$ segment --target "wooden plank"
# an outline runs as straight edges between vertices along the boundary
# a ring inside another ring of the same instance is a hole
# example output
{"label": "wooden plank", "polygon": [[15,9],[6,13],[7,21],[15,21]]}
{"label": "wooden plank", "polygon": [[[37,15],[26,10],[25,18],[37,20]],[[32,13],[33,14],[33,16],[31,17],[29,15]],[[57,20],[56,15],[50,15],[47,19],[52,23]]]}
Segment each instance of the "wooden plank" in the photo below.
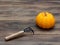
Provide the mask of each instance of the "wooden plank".
{"label": "wooden plank", "polygon": [[[55,34],[53,35],[58,34],[59,36],[60,32],[59,34],[60,31],[60,27],[59,26],[60,22],[59,25],[57,22],[54,28],[49,31],[45,31],[41,29],[36,26],[35,22],[32,23],[32,21],[28,22],[30,21],[22,22],[24,21],[18,21],[20,20],[16,21],[11,20],[13,21],[8,21],[4,20],[6,21],[0,21],[0,30],[1,32],[5,32],[6,33],[7,31],[7,34],[11,34],[12,33],[17,32],[24,29],[25,28],[31,26],[29,27],[33,27],[31,28],[36,32],[34,33],[39,35],[40,33],[40,35],[43,34],[53,34],[51,35]],[[27,26],[27,24],[28,24],[28,25]]]}
{"label": "wooden plank", "polygon": [[[19,5],[12,5],[10,4],[9,6],[7,3],[6,5],[0,5],[0,17],[1,19],[0,20],[22,20],[21,17],[24,16],[25,19],[27,17],[27,18],[30,18],[33,15],[33,16],[36,16],[38,13],[42,11],[45,11],[45,10],[48,11],[59,17],[55,17],[59,19],[55,19],[59,21],[60,8],[59,8],[60,6],[57,4],[57,5],[55,5],[53,4],[51,5],[50,3],[49,5],[46,5],[47,4],[47,2],[44,3],[43,4],[39,4],[39,3],[34,4],[33,5],[31,4],[29,5],[29,4],[26,4],[26,5],[23,4],[21,5],[20,3]],[[46,3],[46,4],[45,3]],[[28,16],[28,17],[27,16]],[[30,17],[29,17],[30,16]],[[33,18],[34,18],[34,17]]]}
{"label": "wooden plank", "polygon": [[46,45],[44,44],[49,45],[47,44],[55,45],[59,45],[60,44],[60,40],[58,39],[60,39],[60,35],[48,35],[50,36],[46,35],[33,35],[35,36],[31,35],[26,35],[28,36],[25,36],[21,38],[16,39],[11,41],[5,42],[3,39],[2,37],[0,40],[2,40],[4,41],[0,41],[0,44],[3,45],[9,45],[7,44],[12,45],[24,45],[25,43],[25,45],[29,44],[30,45],[35,45],[33,44],[40,45],[38,44],[43,45],[43,44]]}

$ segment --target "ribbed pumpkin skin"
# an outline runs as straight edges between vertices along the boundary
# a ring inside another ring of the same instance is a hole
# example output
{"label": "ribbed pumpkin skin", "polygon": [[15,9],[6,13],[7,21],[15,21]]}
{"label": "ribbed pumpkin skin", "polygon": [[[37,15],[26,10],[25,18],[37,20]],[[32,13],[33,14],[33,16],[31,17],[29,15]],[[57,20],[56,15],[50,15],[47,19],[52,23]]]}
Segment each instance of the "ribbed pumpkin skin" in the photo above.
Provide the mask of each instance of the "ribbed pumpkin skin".
{"label": "ribbed pumpkin skin", "polygon": [[36,23],[39,27],[47,29],[52,28],[55,24],[55,19],[53,15],[51,13],[47,12],[43,12],[39,13],[36,17]]}

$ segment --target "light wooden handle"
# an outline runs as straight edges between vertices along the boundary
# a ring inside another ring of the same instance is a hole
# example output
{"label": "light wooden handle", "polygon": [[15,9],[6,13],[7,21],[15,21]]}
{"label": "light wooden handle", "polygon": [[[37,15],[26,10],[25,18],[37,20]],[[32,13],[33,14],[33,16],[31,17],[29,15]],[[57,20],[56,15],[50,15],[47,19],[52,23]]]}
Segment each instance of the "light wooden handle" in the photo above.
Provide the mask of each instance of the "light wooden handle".
{"label": "light wooden handle", "polygon": [[19,36],[22,36],[24,33],[24,31],[20,31],[18,32],[13,34],[6,37],[5,36],[5,40],[9,40]]}

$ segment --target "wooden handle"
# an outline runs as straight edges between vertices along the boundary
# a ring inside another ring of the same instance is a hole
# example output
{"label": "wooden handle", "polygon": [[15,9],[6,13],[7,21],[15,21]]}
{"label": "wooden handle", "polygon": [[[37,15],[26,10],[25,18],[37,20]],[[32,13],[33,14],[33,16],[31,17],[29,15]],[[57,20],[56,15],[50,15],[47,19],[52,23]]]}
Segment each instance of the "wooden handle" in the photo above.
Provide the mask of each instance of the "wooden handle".
{"label": "wooden handle", "polygon": [[9,40],[19,36],[22,36],[24,33],[24,31],[20,31],[18,32],[13,34],[6,37],[5,36],[5,40]]}

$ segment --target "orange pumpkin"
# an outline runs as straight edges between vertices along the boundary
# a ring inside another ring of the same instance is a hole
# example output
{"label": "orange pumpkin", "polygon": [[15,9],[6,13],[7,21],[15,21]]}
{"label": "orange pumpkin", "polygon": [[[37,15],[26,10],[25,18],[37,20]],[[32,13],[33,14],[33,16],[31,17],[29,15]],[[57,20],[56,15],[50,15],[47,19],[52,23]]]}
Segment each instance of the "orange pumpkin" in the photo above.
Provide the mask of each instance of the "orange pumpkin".
{"label": "orange pumpkin", "polygon": [[54,14],[52,14],[48,12],[43,12],[39,13],[36,17],[36,23],[39,27],[47,29],[54,27],[55,23],[55,19],[53,15]]}

